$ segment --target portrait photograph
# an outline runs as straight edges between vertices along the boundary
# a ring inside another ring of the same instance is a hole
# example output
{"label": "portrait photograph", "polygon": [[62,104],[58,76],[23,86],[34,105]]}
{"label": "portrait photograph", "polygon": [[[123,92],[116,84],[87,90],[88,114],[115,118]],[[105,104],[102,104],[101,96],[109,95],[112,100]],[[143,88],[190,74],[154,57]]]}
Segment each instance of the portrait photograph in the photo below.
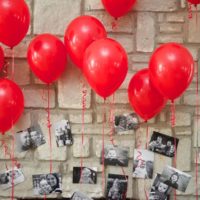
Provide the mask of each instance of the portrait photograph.
{"label": "portrait photograph", "polygon": [[148,147],[149,150],[154,152],[157,153],[170,157],[174,157],[175,153],[176,151],[177,153],[178,142],[179,144],[179,139],[177,138],[171,137],[167,135],[154,131],[153,133],[150,141]]}
{"label": "portrait photograph", "polygon": [[94,199],[90,198],[85,194],[81,192],[77,191],[76,193],[75,191],[70,199],[71,200],[92,200]]}
{"label": "portrait photograph", "polygon": [[72,145],[73,144],[73,140],[71,131],[70,122],[67,120],[62,120],[56,123],[55,124],[55,131],[54,129],[55,134],[57,147],[61,147],[69,145]]}
{"label": "portrait photograph", "polygon": [[135,178],[152,179],[153,175],[153,169],[154,157],[154,153],[150,151],[142,149],[134,149],[134,153],[133,168],[133,177]]}
{"label": "portrait photograph", "polygon": [[57,173],[54,173],[50,174],[46,174],[32,175],[33,187],[33,191],[34,195],[49,195],[53,193],[62,193],[62,188],[61,175]]}
{"label": "portrait photograph", "polygon": [[20,152],[26,151],[30,149],[34,149],[41,145],[45,144],[46,142],[43,134],[39,125],[35,125],[27,129],[20,131],[15,134],[16,148],[17,151]]}
{"label": "portrait photograph", "polygon": [[186,191],[188,185],[191,178],[191,175],[188,174],[177,169],[170,166],[166,166],[163,171],[161,175],[164,179],[164,181],[163,182],[168,185],[177,190],[184,192]]}
{"label": "portrait photograph", "polygon": [[112,174],[108,174],[107,185],[106,199],[109,200],[122,200],[126,199],[128,184],[128,176],[118,175]]}
{"label": "portrait photograph", "polygon": [[81,172],[81,167],[74,167],[73,170],[73,183],[88,184],[96,184],[97,180],[97,168],[94,167],[94,168],[83,167]]}
{"label": "portrait photograph", "polygon": [[114,124],[115,132],[118,133],[119,133],[131,130],[135,130],[139,128],[139,119],[137,115],[134,113],[130,113],[132,114],[127,114],[119,115],[115,116]]}
{"label": "portrait photograph", "polygon": [[[104,164],[107,165],[118,166],[122,166],[127,167],[128,165],[128,158],[129,148],[125,147],[113,146],[114,145],[109,145],[105,147],[104,152]],[[102,165],[102,152],[101,154],[100,162]]]}
{"label": "portrait photograph", "polygon": [[22,170],[16,167],[15,166],[14,170],[10,169],[5,171],[6,172],[0,172],[0,187],[3,191],[4,190],[8,189],[12,187],[12,178],[13,180],[14,185],[15,185],[19,184],[25,181],[25,178],[23,172],[22,174]]}
{"label": "portrait photograph", "polygon": [[160,174],[157,174],[156,178],[155,178],[153,183],[151,187],[151,190],[149,194],[149,200],[169,200],[171,191],[172,191],[172,188],[168,185],[163,182],[164,180]]}

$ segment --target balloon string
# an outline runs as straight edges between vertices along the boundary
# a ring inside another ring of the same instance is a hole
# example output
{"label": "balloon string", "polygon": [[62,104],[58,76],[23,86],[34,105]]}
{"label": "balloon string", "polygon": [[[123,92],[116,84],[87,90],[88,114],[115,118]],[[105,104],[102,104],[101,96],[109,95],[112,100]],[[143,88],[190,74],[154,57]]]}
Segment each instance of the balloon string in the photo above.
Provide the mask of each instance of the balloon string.
{"label": "balloon string", "polygon": [[188,18],[191,19],[192,19],[192,4],[190,3],[188,3]]}
{"label": "balloon string", "polygon": [[199,120],[199,106],[198,108],[199,104],[199,87],[198,83],[199,85],[198,76],[199,76],[198,63],[196,63],[196,120],[197,128],[196,126],[197,134],[196,132],[197,136],[197,142],[196,151],[195,168],[196,168],[195,172],[196,170],[195,177],[196,175],[195,179],[196,195],[196,200],[198,200],[198,156],[199,158],[198,149],[198,145],[199,147],[198,141],[198,137],[200,136],[198,136]]}
{"label": "balloon string", "polygon": [[50,173],[52,173],[52,145],[51,130],[51,125],[52,127],[50,116],[50,85],[48,84],[47,86],[48,90],[47,105],[48,103],[47,108],[47,123],[48,133],[49,139],[50,155]]}
{"label": "balloon string", "polygon": [[12,63],[11,76],[11,80],[14,80],[15,64],[15,59],[14,54],[14,50],[15,49],[11,48],[12,59]]}
{"label": "balloon string", "polygon": [[175,126],[176,121],[175,110],[175,104],[173,100],[171,102],[171,127],[174,128]]}
{"label": "balloon string", "polygon": [[82,178],[83,166],[83,156],[84,140],[84,133],[85,117],[86,103],[87,89],[84,82],[82,82],[82,124],[81,133],[82,137],[81,146],[82,151],[81,152],[81,168],[80,183],[82,182]]}
{"label": "balloon string", "polygon": [[44,195],[44,200],[46,200],[46,192]]}
{"label": "balloon string", "polygon": [[12,123],[11,129],[12,135],[12,139],[11,146],[12,144],[11,149],[11,154],[12,168],[12,175],[11,184],[12,186],[11,199],[14,200],[14,191],[15,193],[14,188],[14,173],[15,161],[15,157],[14,159],[15,155],[14,156],[15,148],[15,140],[13,128],[13,120]]}
{"label": "balloon string", "polygon": [[114,19],[111,23],[112,29],[113,31],[117,30],[118,26],[117,20],[119,19],[115,18]]}
{"label": "balloon string", "polygon": [[103,107],[103,111],[102,113],[103,117],[101,118],[103,118],[102,133],[102,191],[104,191],[105,187],[105,126],[106,114],[105,101],[105,97],[104,100]]}
{"label": "balloon string", "polygon": [[149,136],[149,128],[147,120],[146,123],[146,150],[148,148],[148,144]]}

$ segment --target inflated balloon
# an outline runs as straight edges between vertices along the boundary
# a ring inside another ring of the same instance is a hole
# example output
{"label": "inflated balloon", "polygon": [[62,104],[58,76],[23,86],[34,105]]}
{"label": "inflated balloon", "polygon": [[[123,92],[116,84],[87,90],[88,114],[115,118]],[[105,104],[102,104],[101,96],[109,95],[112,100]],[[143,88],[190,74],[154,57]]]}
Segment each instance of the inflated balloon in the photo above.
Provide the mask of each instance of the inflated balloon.
{"label": "inflated balloon", "polygon": [[144,69],[139,71],[132,77],[132,78],[129,84],[128,89],[128,93],[129,101],[136,113],[146,121],[150,119],[156,115],[162,110],[166,103],[166,99],[158,92],[152,84],[149,77],[149,71],[148,69]]}
{"label": "inflated balloon", "polygon": [[25,36],[28,30],[30,22],[30,15],[28,7],[25,1],[23,0],[0,0],[0,42],[12,48],[18,44]]}
{"label": "inflated balloon", "polygon": [[83,72],[87,79],[90,85],[96,92],[98,94],[104,98],[108,97],[118,89],[124,80],[126,76],[128,69],[128,65],[127,56],[125,51],[121,45],[117,42],[111,39],[105,38],[107,39],[101,39],[94,42],[89,46],[85,52],[83,63]]}
{"label": "inflated balloon", "polygon": [[195,5],[200,4],[200,0],[188,0],[189,3],[190,1],[190,3]]}
{"label": "inflated balloon", "polygon": [[90,16],[80,16],[75,19],[70,23],[65,32],[65,36],[64,38],[66,47],[68,52],[71,59],[76,65],[78,67],[82,69],[83,61],[83,56],[86,49],[93,41],[100,39],[105,38],[107,35],[106,31],[103,25],[99,20],[94,17]]}
{"label": "inflated balloon", "polygon": [[67,63],[67,54],[66,49],[62,41],[53,35],[49,34],[41,34],[34,38],[29,45],[27,54],[28,62],[32,70],[39,79],[48,84],[52,83],[53,82],[58,79],[61,74],[65,71]]}
{"label": "inflated balloon", "polygon": [[136,0],[102,0],[102,2],[105,8],[110,15],[116,18],[120,17],[124,15],[130,11],[136,2]]}
{"label": "inflated balloon", "polygon": [[3,133],[10,129],[17,121],[20,117],[23,112],[24,108],[24,100],[22,92],[20,88],[13,82],[7,79],[0,79],[0,133]]}
{"label": "inflated balloon", "polygon": [[188,50],[186,48],[179,44],[175,43],[170,43],[162,45],[153,53],[153,54],[150,60],[149,66],[150,72],[150,77],[154,85],[159,92],[164,96],[172,101],[181,95],[186,89],[189,85],[192,80],[194,72],[194,61],[192,56]]}
{"label": "inflated balloon", "polygon": [[0,45],[0,72],[2,70],[4,63],[4,53],[2,48],[1,47]]}

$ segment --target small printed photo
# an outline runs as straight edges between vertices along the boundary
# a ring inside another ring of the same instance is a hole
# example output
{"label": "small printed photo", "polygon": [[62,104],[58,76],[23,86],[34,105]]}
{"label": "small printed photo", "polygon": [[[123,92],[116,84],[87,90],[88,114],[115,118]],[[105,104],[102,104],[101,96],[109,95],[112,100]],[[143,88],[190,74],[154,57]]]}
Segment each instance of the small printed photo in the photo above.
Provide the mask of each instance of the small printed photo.
{"label": "small printed photo", "polygon": [[73,170],[73,183],[90,184],[96,184],[97,180],[97,168],[93,168],[83,167],[81,171],[81,167],[74,167]]}
{"label": "small printed photo", "polygon": [[39,125],[35,125],[27,129],[20,131],[15,134],[16,146],[17,151],[20,152],[26,151],[30,149],[34,149],[41,145],[46,143],[44,136]]}
{"label": "small printed photo", "polygon": [[172,188],[163,182],[163,179],[161,175],[159,174],[158,173],[155,179],[151,188],[151,190],[149,196],[149,200],[169,200],[169,196],[172,190]]}
{"label": "small printed photo", "polygon": [[[121,147],[109,145],[105,147],[104,152],[104,164],[107,165],[118,166],[122,166],[127,167],[128,165],[128,156],[129,148],[125,147]],[[102,165],[102,152],[101,154],[100,162]]]}
{"label": "small printed photo", "polygon": [[154,156],[153,152],[147,151],[149,150],[139,149],[135,149],[134,152],[133,169],[133,177],[135,178],[152,179],[153,175],[153,170]]}
{"label": "small printed photo", "polygon": [[73,140],[71,130],[70,124],[68,120],[62,120],[58,122],[55,125],[55,131],[56,141],[57,147],[61,147],[69,145],[72,145],[73,144]]}
{"label": "small printed photo", "polygon": [[190,179],[191,179],[191,175],[190,175],[179,170],[170,166],[166,166],[163,171],[161,175],[162,176],[164,180],[163,182],[171,187],[180,191],[185,192],[189,183]]}
{"label": "small printed photo", "polygon": [[148,148],[152,151],[157,153],[162,154],[169,157],[174,157],[175,153],[177,150],[179,139],[162,134],[154,131],[152,135],[151,140],[150,140]]}
{"label": "small printed photo", "polygon": [[4,172],[0,172],[0,188],[3,190],[5,190],[12,187],[12,177],[13,179],[14,185],[16,185],[20,183],[24,182],[25,178],[20,168],[15,167],[14,170],[11,169]]}
{"label": "small printed photo", "polygon": [[134,113],[130,113],[132,114],[126,114],[115,116],[114,125],[116,134],[117,133],[118,133],[131,130],[135,130],[139,128],[139,120],[138,116]]}
{"label": "small printed photo", "polygon": [[126,199],[127,190],[128,186],[128,176],[118,175],[112,174],[108,174],[107,187],[106,199],[109,200],[122,200]]}
{"label": "small printed photo", "polygon": [[32,176],[33,183],[34,195],[48,195],[54,193],[62,193],[62,188],[61,175],[57,173],[53,173],[49,174],[45,174],[33,175]]}
{"label": "small printed photo", "polygon": [[74,192],[71,198],[69,199],[72,200],[94,200],[92,199],[88,197],[86,197],[88,196],[80,192]]}

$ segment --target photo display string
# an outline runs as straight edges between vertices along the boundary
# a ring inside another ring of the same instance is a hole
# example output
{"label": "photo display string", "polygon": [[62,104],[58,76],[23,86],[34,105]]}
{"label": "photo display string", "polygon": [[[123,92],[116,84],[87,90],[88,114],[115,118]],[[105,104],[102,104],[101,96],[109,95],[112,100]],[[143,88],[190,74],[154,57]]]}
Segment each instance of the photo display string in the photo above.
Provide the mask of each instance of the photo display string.
{"label": "photo display string", "polygon": [[[109,122],[110,130],[109,134],[111,145],[113,145],[114,148],[116,146],[115,141],[113,135],[114,137],[114,125],[115,123],[114,118],[115,114],[114,116],[115,110],[115,94],[113,94],[112,97],[112,99],[109,106],[110,110],[109,108]],[[124,176],[127,183],[127,191],[126,189],[124,196],[123,194],[123,199],[126,199],[126,196],[128,188],[128,180],[124,169],[123,166],[120,166],[123,176]]]}

